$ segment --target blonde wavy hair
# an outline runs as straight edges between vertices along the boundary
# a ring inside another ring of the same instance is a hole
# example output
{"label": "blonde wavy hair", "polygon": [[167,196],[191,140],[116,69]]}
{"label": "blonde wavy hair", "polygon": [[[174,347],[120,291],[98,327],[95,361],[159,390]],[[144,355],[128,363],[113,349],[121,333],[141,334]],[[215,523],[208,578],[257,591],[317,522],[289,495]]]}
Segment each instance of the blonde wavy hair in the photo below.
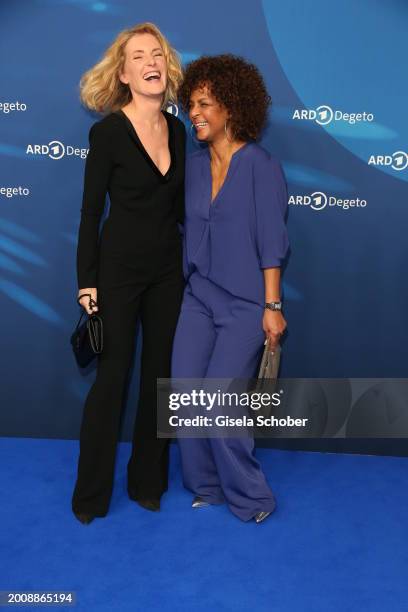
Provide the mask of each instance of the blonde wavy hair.
{"label": "blonde wavy hair", "polygon": [[177,102],[177,91],[182,80],[182,71],[180,59],[178,54],[154,23],[146,22],[134,26],[119,33],[112,45],[106,50],[101,60],[82,76],[79,84],[81,101],[87,108],[101,113],[117,111],[131,101],[132,95],[129,86],[121,82],[119,76],[123,69],[125,61],[125,47],[130,38],[135,34],[148,33],[155,36],[163,50],[167,66],[167,85],[163,98],[162,108],[166,107],[169,102]]}

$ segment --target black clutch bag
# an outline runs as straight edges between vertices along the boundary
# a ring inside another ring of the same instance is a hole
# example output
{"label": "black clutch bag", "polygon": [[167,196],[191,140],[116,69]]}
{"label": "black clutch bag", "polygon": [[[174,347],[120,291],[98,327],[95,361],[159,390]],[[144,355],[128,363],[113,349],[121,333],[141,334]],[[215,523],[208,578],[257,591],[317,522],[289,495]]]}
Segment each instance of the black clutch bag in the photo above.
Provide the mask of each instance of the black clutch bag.
{"label": "black clutch bag", "polygon": [[85,312],[83,309],[80,317],[74,332],[71,337],[71,343],[76,361],[80,367],[86,367],[93,359],[96,355],[102,352],[103,346],[103,327],[102,320],[97,314],[92,314],[81,324],[82,319]]}

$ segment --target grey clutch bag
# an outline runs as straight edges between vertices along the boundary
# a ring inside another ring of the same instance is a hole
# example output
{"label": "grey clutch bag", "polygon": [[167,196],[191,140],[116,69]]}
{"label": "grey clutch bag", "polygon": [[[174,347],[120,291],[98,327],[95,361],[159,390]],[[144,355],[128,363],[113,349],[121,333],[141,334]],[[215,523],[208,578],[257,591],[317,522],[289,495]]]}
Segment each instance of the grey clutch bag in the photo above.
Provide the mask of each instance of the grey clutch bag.
{"label": "grey clutch bag", "polygon": [[281,348],[279,343],[274,350],[271,350],[268,340],[265,340],[265,346],[261,361],[258,375],[258,379],[276,379],[278,375],[279,366],[280,360]]}
{"label": "grey clutch bag", "polygon": [[256,392],[264,392],[273,393],[277,382],[280,361],[281,349],[279,343],[274,350],[271,349],[269,341],[265,340],[265,346],[261,360],[257,379],[254,390]]}
{"label": "grey clutch bag", "polygon": [[[273,351],[270,347],[269,341],[265,340],[265,347],[262,356],[257,379],[253,388],[252,393],[265,393],[272,395],[276,390],[279,366],[280,362],[281,348],[279,343]],[[272,414],[272,404],[264,405],[257,410],[257,415],[261,415],[264,417],[270,417]]]}

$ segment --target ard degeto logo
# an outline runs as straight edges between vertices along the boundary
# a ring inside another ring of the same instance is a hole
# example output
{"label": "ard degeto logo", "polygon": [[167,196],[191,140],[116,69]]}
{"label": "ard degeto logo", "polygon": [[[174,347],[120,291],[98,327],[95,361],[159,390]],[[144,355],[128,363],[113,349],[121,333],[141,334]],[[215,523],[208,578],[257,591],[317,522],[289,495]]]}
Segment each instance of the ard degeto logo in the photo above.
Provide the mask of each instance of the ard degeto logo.
{"label": "ard degeto logo", "polygon": [[368,161],[368,165],[383,166],[387,166],[397,171],[405,170],[408,166],[408,153],[403,151],[397,151],[390,155],[371,155]]}
{"label": "ard degeto logo", "polygon": [[65,154],[65,147],[61,142],[57,141],[51,141],[48,146],[49,148],[49,157],[52,159],[61,159]]}
{"label": "ard degeto logo", "polygon": [[328,106],[323,105],[316,108],[316,122],[321,125],[325,125],[330,123],[333,119],[333,110]]}
{"label": "ard degeto logo", "polygon": [[321,192],[315,192],[310,195],[312,201],[310,205],[310,207],[314,210],[321,210],[326,207],[327,203],[327,197],[325,193]]}
{"label": "ard degeto logo", "polygon": [[371,113],[348,113],[341,110],[333,110],[329,105],[321,105],[313,109],[295,109],[292,119],[297,120],[303,120],[314,121],[318,124],[324,126],[336,121],[343,121],[352,124],[360,122],[372,122],[375,116]]}
{"label": "ard degeto logo", "polygon": [[46,144],[31,144],[27,145],[26,152],[27,155],[37,155],[49,157],[50,159],[59,160],[65,157],[78,157],[82,159],[86,159],[89,149],[75,147],[71,145],[65,145],[60,141],[54,140]]}
{"label": "ard degeto logo", "polygon": [[0,112],[5,113],[3,114],[8,114],[11,112],[17,111],[21,111],[25,112],[27,109],[27,105],[18,101],[14,102],[0,102]]}
{"label": "ard degeto logo", "polygon": [[8,187],[0,186],[0,196],[4,196],[7,198],[12,198],[16,196],[29,196],[30,194],[30,189],[26,187],[17,186],[13,187]]}
{"label": "ard degeto logo", "polygon": [[352,208],[363,208],[367,205],[367,201],[359,198],[351,199],[345,199],[339,198],[325,194],[324,192],[317,191],[308,195],[304,194],[298,195],[292,195],[289,197],[288,204],[294,206],[307,207],[315,211],[320,211],[327,207],[332,207],[339,208],[343,210],[348,210]]}
{"label": "ard degeto logo", "polygon": [[179,112],[178,106],[174,103],[172,102],[168,102],[166,109],[166,111],[173,115],[177,117]]}

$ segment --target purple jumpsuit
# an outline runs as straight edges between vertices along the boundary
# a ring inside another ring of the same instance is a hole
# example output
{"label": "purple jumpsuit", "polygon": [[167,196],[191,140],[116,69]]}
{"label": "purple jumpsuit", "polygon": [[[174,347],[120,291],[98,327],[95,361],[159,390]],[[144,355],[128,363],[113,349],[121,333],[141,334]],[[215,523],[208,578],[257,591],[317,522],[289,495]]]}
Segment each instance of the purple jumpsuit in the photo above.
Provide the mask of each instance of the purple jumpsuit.
{"label": "purple jumpsuit", "polygon": [[[256,375],[265,337],[262,325],[265,297],[263,268],[278,267],[287,253],[288,241],[284,218],[287,207],[286,186],[280,163],[258,144],[249,142],[233,154],[225,180],[215,199],[211,202],[212,181],[209,149],[200,150],[187,158],[185,182],[184,273],[187,282],[173,346],[172,378],[250,378]],[[274,496],[254,455],[253,438],[179,438],[184,485],[195,494],[214,504],[226,502],[233,513],[245,522],[261,511],[273,511],[275,507]]]}

